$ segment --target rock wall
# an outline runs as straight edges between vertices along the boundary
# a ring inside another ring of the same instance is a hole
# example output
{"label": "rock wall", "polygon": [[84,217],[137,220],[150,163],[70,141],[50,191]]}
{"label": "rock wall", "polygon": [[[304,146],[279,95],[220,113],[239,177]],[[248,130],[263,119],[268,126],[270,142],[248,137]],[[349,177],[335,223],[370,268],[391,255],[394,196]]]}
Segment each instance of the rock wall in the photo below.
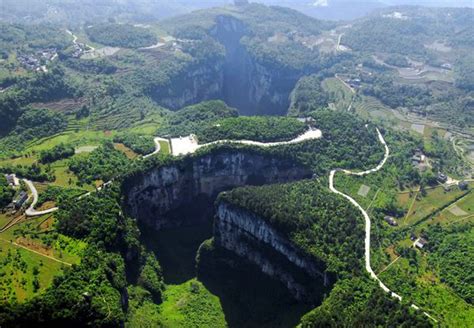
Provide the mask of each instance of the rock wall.
{"label": "rock wall", "polygon": [[216,25],[209,33],[224,46],[226,50],[226,59],[223,67],[224,71],[224,76],[222,95],[222,99],[229,105],[238,109],[243,115],[268,114],[274,114],[285,115],[289,107],[289,96],[299,78],[300,78],[303,72],[290,72],[286,71],[281,68],[269,67],[260,63],[248,52],[246,47],[242,44],[241,38],[250,33],[242,22],[235,18],[230,16],[218,16],[216,19]]}
{"label": "rock wall", "polygon": [[221,98],[224,79],[223,63],[220,59],[215,62],[206,62],[199,65],[193,65],[184,72],[174,77],[167,88],[161,88],[153,92],[153,98],[161,105],[167,108],[175,110],[180,109],[186,106],[207,100]]}
{"label": "rock wall", "polygon": [[304,72],[290,71],[280,67],[259,63],[248,51],[245,45],[241,41],[242,37],[250,33],[244,23],[232,16],[217,16],[216,25],[210,30],[209,34],[225,47],[226,54],[224,58],[213,58],[211,54],[208,60],[203,59],[172,78],[168,86],[153,91],[152,96],[160,105],[172,109],[179,109],[185,106],[213,99],[220,99],[226,102],[229,106],[237,108],[242,115],[261,115],[268,114],[286,115],[290,104],[289,97],[297,82]]}
{"label": "rock wall", "polygon": [[306,256],[285,237],[268,224],[265,220],[246,210],[241,209],[225,202],[220,202],[217,206],[217,213],[214,225],[214,239],[217,247],[222,247],[254,263],[266,274],[283,282],[297,300],[310,302],[321,295],[320,289],[330,285],[330,280],[325,272],[325,264]]}
{"label": "rock wall", "polygon": [[251,185],[258,185],[288,182],[311,177],[311,173],[309,169],[299,166],[288,160],[276,158],[249,152],[221,151],[221,152],[204,155],[200,157],[192,157],[184,160],[179,164],[156,168],[124,182],[125,206],[130,215],[136,218],[141,222],[158,229],[163,227],[180,226],[179,219],[171,218],[166,215],[176,209],[190,207],[200,198],[204,196],[212,200],[220,192],[240,186]]}

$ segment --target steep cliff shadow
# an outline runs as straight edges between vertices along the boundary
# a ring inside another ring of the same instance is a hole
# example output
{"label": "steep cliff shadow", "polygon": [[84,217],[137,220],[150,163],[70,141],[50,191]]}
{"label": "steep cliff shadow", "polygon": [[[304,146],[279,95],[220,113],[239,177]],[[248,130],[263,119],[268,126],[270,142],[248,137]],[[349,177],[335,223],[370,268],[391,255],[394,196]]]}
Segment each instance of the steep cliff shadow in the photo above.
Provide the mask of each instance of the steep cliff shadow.
{"label": "steep cliff shadow", "polygon": [[170,284],[180,284],[196,277],[196,256],[198,249],[202,242],[212,236],[213,210],[212,202],[202,199],[190,205],[167,215],[180,222],[180,226],[177,227],[167,228],[157,231],[146,226],[141,226],[142,240],[148,249],[154,252],[158,259],[162,268],[164,277],[165,283]]}
{"label": "steep cliff shadow", "polygon": [[222,305],[227,323],[230,328],[263,328],[281,328],[294,327],[298,325],[303,315],[313,309],[315,305],[305,304],[294,299],[282,283],[266,275],[256,266],[225,250],[213,250],[209,252],[199,252],[198,278],[210,292],[219,297]]}

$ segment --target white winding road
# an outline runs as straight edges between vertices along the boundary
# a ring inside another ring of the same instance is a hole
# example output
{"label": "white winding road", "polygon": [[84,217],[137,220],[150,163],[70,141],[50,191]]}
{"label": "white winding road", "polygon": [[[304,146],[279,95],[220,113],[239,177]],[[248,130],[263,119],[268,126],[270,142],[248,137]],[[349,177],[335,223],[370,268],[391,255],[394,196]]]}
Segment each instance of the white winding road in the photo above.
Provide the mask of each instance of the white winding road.
{"label": "white winding road", "polygon": [[143,156],[143,159],[145,159],[150,157],[159,153],[161,149],[160,141],[169,142],[168,139],[163,138],[159,137],[155,137],[154,139],[155,147],[155,151],[149,154]]}
{"label": "white winding road", "polygon": [[[73,37],[73,44],[77,45],[78,44],[77,39],[78,41],[78,38],[72,31],[68,30],[66,30],[67,33]],[[96,49],[92,46],[87,44],[83,44],[91,50],[89,50],[85,51],[85,53],[95,51]]]}
{"label": "white winding road", "polygon": [[[335,169],[330,172],[329,179],[329,188],[332,192],[342,196],[351,202],[363,214],[365,221],[365,268],[371,278],[377,281],[379,285],[384,291],[400,301],[403,300],[401,296],[392,291],[380,280],[371,267],[371,220],[365,209],[351,197],[337,190],[334,186],[334,178],[337,172],[342,172],[347,175],[364,176],[380,171],[384,166],[388,159],[390,154],[389,148],[379,129],[377,128],[378,139],[385,149],[384,157],[377,167],[366,171],[358,172],[340,169]],[[173,155],[177,156],[194,152],[203,147],[216,144],[230,143],[254,145],[262,147],[268,147],[299,143],[308,140],[319,139],[322,135],[321,131],[316,129],[309,129],[306,133],[290,141],[265,143],[247,140],[221,140],[202,145],[198,145],[196,139],[192,136],[176,139],[179,140],[186,140],[185,144],[179,149],[173,149]],[[57,207],[42,211],[36,211],[34,208],[38,201],[38,194],[34,185],[31,181],[24,179],[30,190],[33,196],[33,201],[25,213],[28,217],[39,216],[52,213],[59,209]],[[154,140],[156,149],[153,153],[143,156],[143,158],[147,158],[156,154],[161,150],[160,141],[168,141],[167,139],[156,137]],[[437,323],[437,320],[424,311],[425,315]],[[411,303],[411,307],[417,310],[421,309],[416,305]],[[104,187],[112,183],[112,180],[103,185]],[[79,197],[82,198],[91,194],[89,193]],[[173,148],[177,146],[172,144]],[[98,190],[103,189],[100,186]]]}
{"label": "white winding road", "polygon": [[[356,206],[363,215],[365,220],[365,268],[371,278],[377,281],[379,285],[384,291],[400,301],[402,300],[402,297],[389,289],[379,278],[372,269],[371,264],[371,221],[368,213],[364,210],[360,204],[356,202],[353,198],[337,190],[334,186],[334,177],[337,172],[342,172],[348,175],[363,176],[380,171],[383,167],[388,159],[390,152],[390,150],[378,128],[377,132],[380,143],[384,145],[385,149],[385,154],[383,159],[377,167],[363,172],[356,172],[347,170],[335,169],[330,172],[329,181],[329,188],[332,192],[342,196],[351,202],[355,206]],[[422,313],[437,323],[438,321],[426,312]],[[411,307],[417,310],[421,309],[416,305],[411,303]]]}
{"label": "white winding road", "polygon": [[204,144],[199,145],[196,137],[192,135],[186,137],[176,138],[171,139],[171,143],[172,155],[175,156],[190,154],[195,152],[199,149],[208,146],[219,144],[237,144],[252,145],[262,147],[270,147],[293,144],[300,143],[304,141],[318,139],[322,137],[322,133],[319,129],[310,128],[306,132],[299,136],[289,141],[275,142],[264,143],[262,142],[247,140],[220,140]]}
{"label": "white winding road", "polygon": [[33,200],[31,204],[27,210],[25,211],[25,215],[29,217],[41,216],[44,215],[52,213],[58,210],[60,208],[56,207],[42,211],[36,211],[34,208],[36,205],[38,201],[38,193],[34,185],[30,180],[24,179],[23,179],[25,183],[26,183],[32,194],[33,198]]}
{"label": "white winding road", "polygon": [[[321,130],[313,129],[309,129],[308,131],[294,139],[289,141],[268,143],[264,143],[247,140],[221,140],[202,145],[198,145],[193,138],[189,137],[185,138],[190,141],[184,146],[185,151],[172,154],[176,156],[189,153],[194,153],[197,149],[214,144],[231,143],[255,145],[263,147],[268,147],[302,142],[308,140],[321,138]],[[38,211],[34,209],[38,201],[38,193],[32,181],[25,179],[23,179],[30,190],[34,200],[24,214],[28,217],[35,217],[53,213],[60,209],[56,207],[42,211]],[[157,154],[161,151],[160,141],[170,142],[169,140],[161,137],[154,137],[155,151],[142,157],[145,159]],[[96,189],[99,191],[113,183],[109,181]],[[92,193],[90,192],[79,197],[79,199],[89,196]]]}

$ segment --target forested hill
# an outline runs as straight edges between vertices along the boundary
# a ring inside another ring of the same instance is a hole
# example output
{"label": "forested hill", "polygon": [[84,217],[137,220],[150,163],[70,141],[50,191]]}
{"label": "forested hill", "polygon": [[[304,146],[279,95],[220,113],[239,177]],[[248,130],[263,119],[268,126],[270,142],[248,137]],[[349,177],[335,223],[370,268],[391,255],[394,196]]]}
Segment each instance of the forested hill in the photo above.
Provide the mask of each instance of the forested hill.
{"label": "forested hill", "polygon": [[473,47],[473,28],[472,21],[474,13],[474,8],[458,8],[436,9],[421,7],[394,7],[378,11],[367,17],[361,19],[345,34],[345,43],[355,50],[364,51],[387,52],[408,55],[412,54],[430,56],[429,45],[437,40],[441,40],[451,47]]}
{"label": "forested hill", "polygon": [[282,67],[296,68],[300,69],[306,67],[318,67],[319,61],[319,52],[303,45],[304,39],[308,37],[314,37],[320,34],[322,30],[332,28],[334,24],[321,21],[311,18],[297,11],[288,8],[278,7],[270,7],[258,4],[251,4],[246,6],[217,8],[199,11],[164,21],[162,25],[170,33],[179,38],[192,39],[200,39],[208,35],[217,36],[216,28],[219,23],[218,17],[231,18],[234,23],[225,24],[228,33],[238,33],[243,38],[239,40],[258,61],[265,63],[278,63]]}
{"label": "forested hill", "polygon": [[331,193],[329,189],[316,180],[312,180],[285,185],[241,188],[220,195],[218,202],[223,202],[254,213],[268,222],[286,236],[301,250],[310,257],[320,259],[327,265],[327,271],[337,275],[338,280],[323,304],[302,318],[302,327],[349,327],[388,326],[409,325],[413,327],[431,327],[430,323],[420,313],[393,299],[382,291],[377,284],[366,276],[363,267],[363,221],[358,211],[340,196]]}

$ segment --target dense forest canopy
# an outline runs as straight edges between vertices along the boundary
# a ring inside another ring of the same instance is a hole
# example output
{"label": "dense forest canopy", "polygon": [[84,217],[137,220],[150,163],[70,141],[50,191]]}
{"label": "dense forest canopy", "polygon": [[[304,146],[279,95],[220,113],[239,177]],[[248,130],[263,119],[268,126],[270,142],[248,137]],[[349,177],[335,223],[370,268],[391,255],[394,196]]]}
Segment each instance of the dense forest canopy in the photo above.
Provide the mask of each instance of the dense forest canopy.
{"label": "dense forest canopy", "polygon": [[203,126],[195,132],[200,143],[206,143],[219,140],[243,140],[245,139],[254,141],[267,142],[288,141],[304,133],[308,128],[306,124],[293,118],[267,117],[256,117],[235,117],[222,119],[218,120],[214,123]]}
{"label": "dense forest canopy", "polygon": [[431,228],[426,234],[430,241],[429,251],[434,255],[430,257],[430,264],[440,271],[441,279],[449,285],[463,298],[472,305],[474,301],[474,277],[470,274],[465,274],[473,272],[473,265],[471,261],[465,261],[465,254],[473,254],[474,236],[474,228],[470,223],[464,225],[448,228],[444,228],[438,225]]}
{"label": "dense forest canopy", "polygon": [[44,164],[47,163],[51,163],[57,161],[61,159],[69,158],[75,154],[75,149],[71,145],[67,145],[62,143],[50,149],[42,151],[39,156],[39,161]]}
{"label": "dense forest canopy", "polygon": [[145,47],[153,45],[157,42],[157,38],[155,34],[147,29],[126,24],[116,24],[111,23],[107,24],[99,24],[87,28],[86,32],[92,41],[106,45],[115,47],[134,48]]}
{"label": "dense forest canopy", "polygon": [[69,169],[75,173],[81,183],[90,183],[96,180],[100,180],[104,182],[110,181],[110,180],[126,170],[127,166],[129,165],[129,161],[126,156],[121,152],[114,149],[112,142],[105,142],[103,145],[92,152],[85,157],[71,159],[69,163]]}
{"label": "dense forest canopy", "polygon": [[172,114],[164,125],[159,128],[157,132],[161,135],[178,136],[184,136],[197,132],[203,125],[214,124],[219,119],[238,116],[237,110],[229,107],[222,101],[211,101],[205,102],[184,108]]}
{"label": "dense forest canopy", "polygon": [[289,114],[302,116],[318,109],[327,107],[329,100],[329,95],[323,89],[321,85],[321,79],[316,75],[309,75],[301,78],[296,85],[291,95],[291,103],[289,111]]}
{"label": "dense forest canopy", "polygon": [[[12,89],[0,94],[0,135],[3,136],[14,128],[19,118],[22,114],[25,106],[33,102],[48,101],[55,100],[74,95],[76,91],[65,79],[64,72],[62,69],[56,68],[50,72],[37,74],[33,79],[21,79]],[[29,119],[24,117],[25,122],[28,124],[33,122],[28,123]],[[24,114],[28,117],[38,112],[31,114]],[[34,128],[34,126],[27,126],[27,128]]]}
{"label": "dense forest canopy", "polygon": [[2,174],[0,174],[0,207],[2,208],[9,204],[12,200],[13,197],[15,193],[15,191],[8,185],[6,177]]}
{"label": "dense forest canopy", "polygon": [[458,59],[455,70],[455,77],[456,81],[455,82],[458,87],[469,91],[474,89],[474,55],[471,53]]}
{"label": "dense forest canopy", "polygon": [[46,109],[38,109],[26,108],[22,114],[18,118],[15,129],[5,138],[1,142],[5,150],[19,150],[27,141],[38,138],[42,138],[48,136],[53,135],[66,129],[68,124],[63,115],[55,113],[53,111]]}
{"label": "dense forest canopy", "polygon": [[473,9],[468,8],[464,9],[458,9],[450,8],[443,11],[435,9],[419,7],[411,8],[405,8],[401,8],[385,9],[376,13],[369,17],[361,20],[345,36],[345,41],[351,48],[363,51],[372,51],[407,55],[411,54],[416,55],[427,55],[428,53],[425,46],[435,40],[444,40],[446,37],[449,43],[466,46],[463,35],[469,32],[472,28],[471,20],[472,22]]}
{"label": "dense forest canopy", "polygon": [[[325,262],[328,271],[336,273],[360,271],[359,261],[363,253],[362,236],[363,230],[361,226],[362,222],[358,212],[348,203],[343,201],[339,196],[332,194],[317,181],[296,183],[290,186],[283,185],[241,188],[221,194],[218,201],[222,201],[253,212],[270,223],[274,227],[287,236],[295,244],[306,253]],[[342,220],[337,223],[333,220]]]}
{"label": "dense forest canopy", "polygon": [[152,153],[155,149],[155,145],[151,137],[138,134],[134,133],[123,133],[114,137],[114,142],[122,143],[131,149],[138,154],[145,155]]}
{"label": "dense forest canopy", "polygon": [[[217,23],[216,17],[234,19],[245,27],[244,38],[240,41],[258,61],[264,64],[276,67],[283,67],[290,70],[299,70],[320,67],[321,63],[318,52],[302,45],[296,38],[319,35],[322,29],[331,25],[311,18],[291,9],[280,7],[269,7],[258,4],[250,5],[236,8],[228,7],[201,11],[166,21],[162,24],[166,29],[178,37],[196,39],[202,38],[206,35],[214,33],[213,29]],[[294,36],[282,42],[270,42],[271,38],[279,34],[285,34],[290,33]]]}
{"label": "dense forest canopy", "polygon": [[32,25],[8,24],[0,22],[0,48],[2,52],[5,52],[9,55],[12,50],[19,50],[29,52],[46,48],[52,48],[63,49],[68,45],[69,41],[68,37],[65,31],[63,31],[56,27],[45,24],[39,25]]}

